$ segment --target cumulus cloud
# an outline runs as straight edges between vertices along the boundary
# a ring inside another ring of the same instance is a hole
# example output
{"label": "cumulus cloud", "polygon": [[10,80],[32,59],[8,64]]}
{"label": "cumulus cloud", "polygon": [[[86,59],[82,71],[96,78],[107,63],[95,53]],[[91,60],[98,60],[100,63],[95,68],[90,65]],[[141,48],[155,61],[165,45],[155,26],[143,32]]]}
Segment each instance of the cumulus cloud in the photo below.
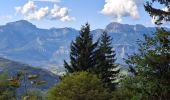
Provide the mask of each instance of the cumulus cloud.
{"label": "cumulus cloud", "polygon": [[[48,8],[50,7],[43,7],[39,8],[35,5],[34,1],[28,1],[25,5],[17,7],[15,7],[16,12],[21,14],[23,15],[25,19],[34,20],[40,20],[44,18],[51,20],[56,20],[67,21],[71,21],[75,19],[74,17],[69,16],[69,9],[65,7],[60,7],[55,4],[54,3],[54,7],[51,9]],[[48,0],[44,0],[42,1],[46,1]]]}
{"label": "cumulus cloud", "polygon": [[26,13],[34,12],[36,8],[36,6],[33,1],[29,1],[22,7],[17,7],[15,8],[17,12],[21,12],[23,14],[28,14]]}
{"label": "cumulus cloud", "polygon": [[101,11],[102,14],[105,15],[113,17],[114,19],[116,18],[118,22],[122,21],[122,17],[127,17],[129,16],[133,18],[134,19],[139,19],[140,15],[139,17],[138,5],[142,4],[143,2],[143,0],[105,0],[105,4],[103,9]]}
{"label": "cumulus cloud", "polygon": [[61,21],[65,22],[68,21],[74,21],[76,19],[74,17],[66,16],[65,16],[61,18]]}
{"label": "cumulus cloud", "polygon": [[68,13],[68,8],[63,7],[63,8],[56,5],[55,4],[53,9],[51,9],[51,13],[52,19],[54,19],[66,16]]}
{"label": "cumulus cloud", "polygon": [[51,15],[51,19],[60,19],[60,20],[65,22],[66,21],[71,21],[76,19],[73,17],[68,16],[69,9],[65,7],[60,7],[56,5],[54,5],[53,10],[52,8],[50,13]]}
{"label": "cumulus cloud", "polygon": [[47,7],[43,7],[45,8],[40,8],[39,10],[32,12],[34,13],[30,13],[24,17],[27,19],[31,19],[29,20],[34,19],[35,19],[39,20],[47,16],[49,12],[49,8]]}

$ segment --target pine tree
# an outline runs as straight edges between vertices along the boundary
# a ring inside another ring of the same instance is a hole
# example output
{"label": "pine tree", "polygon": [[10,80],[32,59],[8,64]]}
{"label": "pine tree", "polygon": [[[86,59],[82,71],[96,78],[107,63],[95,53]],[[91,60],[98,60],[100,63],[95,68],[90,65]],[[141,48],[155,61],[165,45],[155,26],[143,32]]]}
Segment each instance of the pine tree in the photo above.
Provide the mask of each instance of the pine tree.
{"label": "pine tree", "polygon": [[115,52],[112,47],[111,44],[112,38],[106,33],[108,32],[103,32],[103,35],[102,33],[100,42],[99,46],[99,49],[97,55],[98,55],[97,58],[97,63],[96,70],[95,70],[98,75],[100,75],[101,78],[107,87],[110,87],[111,89],[115,89],[117,82],[113,82],[117,80],[117,77],[119,73],[119,70],[118,65],[115,64],[115,59],[116,61],[115,56],[116,56]]}
{"label": "pine tree", "polygon": [[65,61],[64,60],[64,65],[65,67],[70,73],[78,71],[89,71],[93,69],[95,67],[96,63],[95,56],[96,48],[98,43],[97,42],[93,43],[93,38],[91,33],[90,32],[90,26],[88,23],[83,26],[82,27],[80,31],[80,35],[77,37],[75,41],[72,41],[71,45],[70,60],[70,64],[69,64]]}
{"label": "pine tree", "polygon": [[[147,1],[145,5],[144,4],[145,9],[150,15],[152,17],[157,21],[154,23],[159,25],[162,24],[162,21],[170,21],[170,0],[151,0],[151,2],[149,2]],[[160,6],[164,6],[164,10],[159,8],[160,7],[153,6],[154,4],[154,2],[159,3],[162,5]]]}

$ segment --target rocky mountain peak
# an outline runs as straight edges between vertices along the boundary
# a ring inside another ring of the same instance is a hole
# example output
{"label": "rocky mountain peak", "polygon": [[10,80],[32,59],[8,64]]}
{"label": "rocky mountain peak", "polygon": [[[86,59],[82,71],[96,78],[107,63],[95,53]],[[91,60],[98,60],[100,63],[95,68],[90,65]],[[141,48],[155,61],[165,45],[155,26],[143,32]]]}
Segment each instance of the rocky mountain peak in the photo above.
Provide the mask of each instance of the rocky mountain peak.
{"label": "rocky mountain peak", "polygon": [[20,21],[11,22],[6,24],[6,26],[11,27],[17,27],[20,28],[18,27],[27,28],[36,28],[36,26],[29,22],[25,20],[18,20]]}

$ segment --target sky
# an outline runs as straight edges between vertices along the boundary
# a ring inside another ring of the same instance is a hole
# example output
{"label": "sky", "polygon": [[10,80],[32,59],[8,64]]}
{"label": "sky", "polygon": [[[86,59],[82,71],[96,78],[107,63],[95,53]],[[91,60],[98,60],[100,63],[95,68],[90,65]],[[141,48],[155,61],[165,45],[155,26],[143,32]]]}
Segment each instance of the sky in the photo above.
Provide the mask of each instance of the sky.
{"label": "sky", "polygon": [[6,23],[15,21],[20,20],[27,20],[35,25],[40,28],[44,28],[47,29],[55,27],[58,28],[67,27],[71,27],[76,29],[80,29],[81,25],[85,24],[86,22],[90,23],[92,29],[105,28],[109,23],[113,22],[117,22],[125,24],[142,24],[146,26],[155,26],[152,22],[151,18],[147,12],[145,12],[143,5],[143,0],[0,0],[0,25],[5,25]]}

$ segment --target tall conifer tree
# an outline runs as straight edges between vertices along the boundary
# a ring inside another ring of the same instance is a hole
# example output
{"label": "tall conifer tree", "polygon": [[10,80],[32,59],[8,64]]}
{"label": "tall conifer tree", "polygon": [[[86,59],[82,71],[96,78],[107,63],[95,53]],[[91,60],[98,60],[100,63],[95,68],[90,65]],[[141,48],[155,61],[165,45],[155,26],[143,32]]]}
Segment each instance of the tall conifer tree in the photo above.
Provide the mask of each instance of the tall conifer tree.
{"label": "tall conifer tree", "polygon": [[64,65],[65,67],[70,73],[78,71],[89,71],[95,67],[96,63],[95,54],[96,56],[96,48],[98,43],[93,43],[93,38],[91,33],[90,32],[90,25],[88,23],[83,26],[82,27],[80,31],[80,35],[77,37],[75,41],[72,41],[71,45],[70,60],[70,64],[69,64],[65,61],[64,60]]}
{"label": "tall conifer tree", "polygon": [[103,32],[102,36],[101,34],[101,39],[100,41],[98,53],[96,70],[94,71],[96,71],[98,75],[100,75],[101,78],[107,87],[111,87],[109,88],[113,89],[115,88],[117,83],[115,82],[117,79],[117,77],[119,73],[119,69],[117,65],[115,63],[115,59],[116,61],[115,56],[116,56],[115,52],[112,47],[111,44],[112,38],[106,33],[108,32]]}

